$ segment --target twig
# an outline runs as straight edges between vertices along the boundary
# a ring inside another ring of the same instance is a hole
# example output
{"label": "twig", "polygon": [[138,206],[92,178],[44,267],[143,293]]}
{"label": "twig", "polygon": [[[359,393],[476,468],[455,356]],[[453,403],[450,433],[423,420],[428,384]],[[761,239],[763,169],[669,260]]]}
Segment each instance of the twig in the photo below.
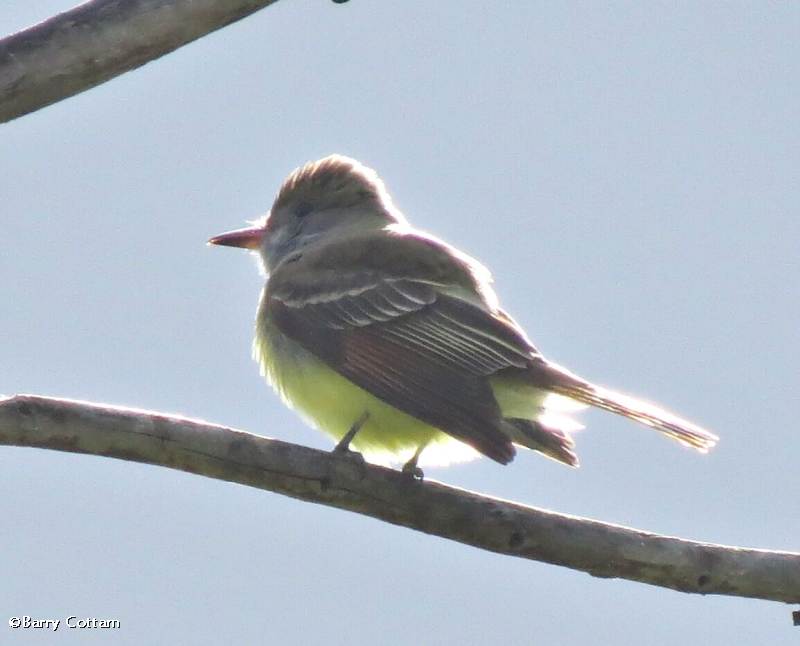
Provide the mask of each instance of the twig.
{"label": "twig", "polygon": [[0,40],[0,123],[8,121],[88,89],[155,59],[213,31],[223,27],[275,2],[271,0],[92,0]]}
{"label": "twig", "polygon": [[305,500],[344,509],[491,551],[565,566],[601,577],[623,578],[686,592],[739,596],[800,603],[800,553],[734,547],[689,541],[534,508],[473,493],[428,480],[419,482],[402,473],[337,455],[191,419],[146,411],[36,396],[24,395],[0,399],[0,444],[43,448],[105,456],[158,465],[260,488]]}

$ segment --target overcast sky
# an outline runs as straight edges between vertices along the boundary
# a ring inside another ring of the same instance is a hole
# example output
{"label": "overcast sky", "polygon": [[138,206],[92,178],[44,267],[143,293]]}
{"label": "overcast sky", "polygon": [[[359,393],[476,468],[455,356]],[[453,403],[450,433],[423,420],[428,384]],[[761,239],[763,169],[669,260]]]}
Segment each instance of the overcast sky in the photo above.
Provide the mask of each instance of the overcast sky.
{"label": "overcast sky", "polygon": [[[30,392],[176,412],[311,446],[329,449],[330,443],[280,404],[249,357],[252,323],[262,279],[247,254],[204,246],[207,238],[265,212],[282,180],[297,165],[333,152],[351,155],[377,169],[408,219],[481,259],[493,270],[500,299],[547,356],[592,379],[660,402],[720,434],[718,450],[702,457],[620,417],[590,411],[577,441],[582,465],[576,472],[525,451],[507,468],[485,460],[446,469],[427,469],[428,477],[523,503],[698,540],[777,549],[800,549],[798,398],[800,92],[800,5],[793,3],[396,2],[281,0],[276,5],[107,84],[0,127],[0,273],[4,296],[0,314],[0,393]],[[735,598],[693,596],[488,553],[358,516],[219,481],[140,464],[31,449],[0,448],[0,641],[4,643],[459,644],[798,644],[788,605]],[[8,616],[84,616],[120,619],[116,634],[60,630],[56,636],[7,628]],[[71,6],[71,1],[0,2],[0,31],[9,33]]]}

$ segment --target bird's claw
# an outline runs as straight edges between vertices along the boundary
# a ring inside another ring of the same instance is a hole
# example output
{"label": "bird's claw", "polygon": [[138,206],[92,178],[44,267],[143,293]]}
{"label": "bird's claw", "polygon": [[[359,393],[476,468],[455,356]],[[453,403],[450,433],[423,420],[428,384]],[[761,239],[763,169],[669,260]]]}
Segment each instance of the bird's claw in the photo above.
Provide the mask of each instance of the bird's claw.
{"label": "bird's claw", "polygon": [[415,481],[422,481],[424,478],[424,473],[422,469],[414,464],[406,463],[402,469],[402,473],[409,477]]}

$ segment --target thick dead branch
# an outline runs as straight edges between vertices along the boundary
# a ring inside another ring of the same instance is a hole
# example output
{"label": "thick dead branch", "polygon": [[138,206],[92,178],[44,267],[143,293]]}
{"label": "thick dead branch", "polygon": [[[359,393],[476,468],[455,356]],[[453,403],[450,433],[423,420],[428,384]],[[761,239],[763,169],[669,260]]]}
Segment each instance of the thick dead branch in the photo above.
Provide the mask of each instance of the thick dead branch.
{"label": "thick dead branch", "polygon": [[271,4],[277,0],[91,0],[36,25],[0,40],[0,124],[88,89],[157,58]]}
{"label": "thick dead branch", "polygon": [[623,578],[686,592],[741,596],[795,603],[800,602],[800,554],[716,545],[660,535],[512,503],[430,481],[418,482],[399,472],[366,464],[357,460],[190,419],[151,412],[33,396],[17,396],[0,400],[0,444],[44,448],[105,456],[159,465],[264,489],[304,500],[341,508],[495,552],[556,564],[587,572],[595,576]]}

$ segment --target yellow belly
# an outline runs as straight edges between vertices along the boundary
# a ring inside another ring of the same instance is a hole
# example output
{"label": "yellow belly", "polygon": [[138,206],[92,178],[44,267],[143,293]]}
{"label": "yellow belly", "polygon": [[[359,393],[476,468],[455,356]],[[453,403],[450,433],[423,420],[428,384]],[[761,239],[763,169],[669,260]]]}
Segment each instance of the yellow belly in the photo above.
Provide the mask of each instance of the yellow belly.
{"label": "yellow belly", "polygon": [[312,425],[338,441],[365,412],[370,415],[351,443],[352,448],[364,454],[369,461],[386,464],[406,462],[419,447],[426,447],[420,461],[421,465],[438,465],[469,460],[479,455],[475,450],[434,427],[403,412],[379,399],[340,375],[298,344],[284,335],[271,323],[260,317],[253,348],[254,358],[260,363],[263,374],[288,406],[296,410]]}

